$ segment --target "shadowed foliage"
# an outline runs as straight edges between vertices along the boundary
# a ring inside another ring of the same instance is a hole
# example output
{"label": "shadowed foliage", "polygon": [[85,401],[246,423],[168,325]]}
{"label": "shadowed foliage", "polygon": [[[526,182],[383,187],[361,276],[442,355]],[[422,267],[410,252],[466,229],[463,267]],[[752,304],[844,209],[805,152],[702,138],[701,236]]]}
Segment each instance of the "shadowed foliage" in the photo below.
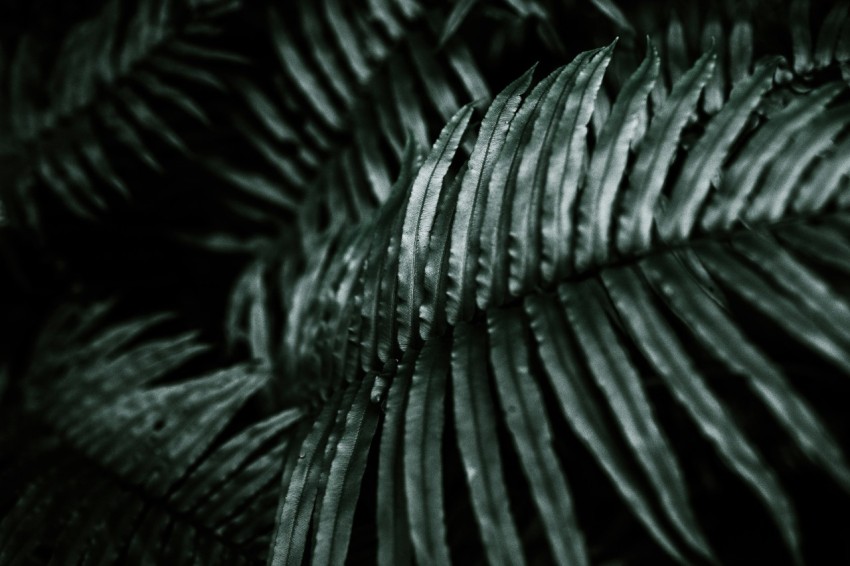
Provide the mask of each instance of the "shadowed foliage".
{"label": "shadowed foliage", "polygon": [[850,559],[843,537],[850,523],[836,516],[850,491],[845,400],[850,392],[850,184],[850,3],[506,0],[438,2],[395,0],[260,2],[177,0],[93,0],[65,7],[45,0],[3,7],[0,41],[0,264],[3,270],[3,348],[0,360],[0,564],[616,564],[710,563],[833,564]]}

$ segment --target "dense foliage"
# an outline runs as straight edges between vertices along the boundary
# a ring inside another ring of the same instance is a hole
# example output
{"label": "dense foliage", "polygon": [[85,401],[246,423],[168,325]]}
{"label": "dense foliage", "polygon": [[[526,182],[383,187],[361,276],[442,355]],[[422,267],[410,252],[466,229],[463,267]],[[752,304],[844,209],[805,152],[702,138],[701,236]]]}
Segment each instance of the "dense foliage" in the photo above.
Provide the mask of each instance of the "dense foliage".
{"label": "dense foliage", "polygon": [[303,0],[290,3],[230,0],[43,0],[4,3],[0,15],[0,564],[449,564],[843,563],[847,561],[850,420],[844,407],[850,388],[850,2],[535,0]]}

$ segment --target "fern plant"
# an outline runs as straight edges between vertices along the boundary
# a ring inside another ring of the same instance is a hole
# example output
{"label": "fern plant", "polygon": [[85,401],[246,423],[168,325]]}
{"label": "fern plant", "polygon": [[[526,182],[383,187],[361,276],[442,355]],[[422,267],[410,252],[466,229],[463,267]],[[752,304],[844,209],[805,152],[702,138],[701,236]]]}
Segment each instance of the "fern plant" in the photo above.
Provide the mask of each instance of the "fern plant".
{"label": "fern plant", "polygon": [[[694,4],[530,1],[430,3],[402,0],[296,2],[289,6],[227,3],[224,15],[214,5],[149,0],[133,12],[110,0],[94,7],[58,39],[52,103],[40,106],[26,62],[36,56],[33,38],[13,36],[2,47],[14,55],[3,84],[8,171],[3,185],[9,312],[35,313],[1,367],[0,564],[69,564],[430,564],[751,563],[835,563],[848,559],[840,537],[849,524],[826,517],[845,503],[850,485],[844,398],[850,366],[850,304],[848,300],[850,117],[847,78],[850,14],[847,2],[811,5],[803,1]],[[146,249],[151,258],[101,264],[83,259],[109,237],[120,250]],[[185,180],[202,169],[216,185],[203,202]],[[114,129],[85,129],[117,105],[130,105]],[[50,281],[43,296],[54,315],[24,292],[26,278]],[[178,39],[212,8],[215,27],[197,24],[204,46]],[[178,220],[194,210],[207,220],[186,225],[160,222],[164,202]],[[258,35],[251,47],[225,39],[230,27]],[[130,203],[112,202],[102,180],[125,190]],[[133,66],[125,61],[161,41],[171,42]],[[126,220],[142,234],[140,245],[115,227]],[[46,261],[38,269],[17,259],[31,249]],[[110,143],[136,136],[130,152],[111,153]],[[64,224],[95,235],[85,240],[54,228]],[[155,174],[119,175],[146,163]],[[204,265],[203,286],[185,275]]]}

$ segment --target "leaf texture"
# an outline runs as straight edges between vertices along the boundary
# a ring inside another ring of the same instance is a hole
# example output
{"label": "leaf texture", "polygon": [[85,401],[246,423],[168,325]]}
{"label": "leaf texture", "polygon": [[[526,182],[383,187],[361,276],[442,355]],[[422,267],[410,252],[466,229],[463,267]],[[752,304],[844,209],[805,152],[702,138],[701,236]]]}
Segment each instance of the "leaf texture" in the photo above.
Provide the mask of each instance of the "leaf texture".
{"label": "leaf texture", "polygon": [[[20,496],[0,521],[0,553],[7,564],[23,564],[38,558],[50,563],[87,559],[110,563],[156,561],[187,565],[212,550],[218,555],[205,558],[211,564],[256,563],[271,531],[283,450],[287,446],[282,433],[303,418],[303,411],[294,408],[254,421],[234,432],[223,432],[237,411],[265,381],[266,374],[239,367],[184,382],[150,386],[150,382],[160,379],[200,352],[193,340],[151,341],[128,346],[129,342],[163,319],[155,316],[114,326],[98,334],[87,349],[68,352],[57,347],[49,332],[43,335],[42,346],[56,349],[45,357],[53,362],[34,367],[33,382],[39,384],[39,395],[29,394],[30,409],[44,425],[55,429],[52,442],[35,435],[29,450],[10,467],[21,475]],[[101,310],[69,330],[68,335],[90,332],[89,326],[103,314]],[[53,393],[41,380],[52,375]],[[67,328],[67,321],[57,324],[58,331]],[[246,507],[248,499],[257,503]]]}
{"label": "leaf texture", "polygon": [[[9,67],[0,41],[0,169],[13,171],[1,197],[16,222],[49,228],[63,219],[31,195],[41,190],[93,226],[144,184],[186,173],[186,193],[156,212],[182,219],[181,197],[215,227],[215,238],[181,237],[223,251],[255,254],[235,286],[226,325],[232,351],[218,351],[218,333],[163,333],[176,319],[149,313],[123,321],[105,305],[65,314],[36,341],[25,377],[14,364],[0,366],[0,391],[9,408],[0,431],[0,525],[0,563],[253,564],[432,563],[451,564],[477,552],[489,563],[734,562],[727,532],[743,521],[767,519],[784,545],[756,546],[760,556],[818,563],[821,539],[810,539],[811,504],[798,487],[823,470],[831,479],[817,490],[850,489],[839,410],[819,411],[850,370],[850,306],[841,277],[848,273],[848,77],[847,2],[822,7],[796,0],[779,12],[762,3],[687,5],[649,12],[642,3],[421,3],[415,0],[297,1],[285,8],[212,1],[146,0],[130,7],[113,1],[79,11],[51,66],[31,37],[16,43]],[[539,49],[541,69],[579,54],[534,84],[532,68],[489,100],[505,69],[527,70],[528,48]],[[754,497],[730,509],[731,478]],[[464,19],[487,28],[487,43],[477,43]],[[15,289],[3,305],[41,294]],[[256,362],[220,369],[222,361],[250,357]]]}
{"label": "leaf texture", "polygon": [[[518,563],[529,552],[505,499],[529,498],[554,561],[569,563],[591,560],[566,479],[571,469],[544,397],[550,390],[563,420],[600,466],[632,513],[662,549],[677,561],[717,560],[689,494],[689,479],[647,389],[646,367],[653,371],[726,466],[762,501],[793,557],[802,562],[803,547],[792,500],[725,398],[717,394],[693,355],[714,358],[744,381],[803,453],[843,485],[848,471],[840,448],[826,426],[770,358],[750,341],[728,304],[733,297],[749,311],[775,318],[783,333],[847,372],[841,357],[847,348],[843,306],[831,316],[827,305],[844,303],[807,264],[822,253],[800,239],[807,222],[788,223],[803,174],[780,175],[789,168],[823,179],[843,146],[831,143],[843,128],[838,83],[829,84],[764,116],[759,106],[775,91],[776,60],[763,61],[752,76],[738,80],[730,96],[715,94],[716,113],[704,114],[700,99],[716,68],[716,54],[708,51],[657,104],[653,86],[661,59],[651,51],[609,106],[598,95],[614,46],[582,54],[538,83],[527,95],[529,72],[497,95],[484,118],[469,158],[456,165],[473,110],[468,106],[453,117],[416,173],[406,173],[387,204],[366,227],[342,233],[320,268],[334,275],[310,277],[326,287],[309,286],[309,302],[334,316],[309,334],[314,343],[338,344],[342,332],[350,348],[361,349],[359,366],[335,366],[337,384],[374,379],[373,402],[386,404],[387,417],[379,427],[378,557],[381,564],[450,560],[442,477],[455,472],[443,463],[439,446],[453,433],[475,520],[492,563]],[[769,143],[778,132],[793,132],[807,122],[812,128],[789,145],[802,162],[792,166],[791,154]],[[512,494],[500,472],[514,456],[528,487]],[[756,220],[778,239],[753,239],[740,226]],[[444,428],[446,379],[450,379],[455,429]],[[351,314],[326,297],[360,297],[367,300]],[[736,160],[742,155],[758,155],[763,176],[753,174]],[[806,260],[795,260],[779,246],[785,232]],[[760,207],[758,197],[781,193],[782,208]],[[509,453],[490,429],[503,426],[511,440]],[[837,203],[839,192],[832,188],[816,214]],[[819,260],[838,266],[841,243]],[[752,186],[725,183],[752,174]],[[825,136],[816,149],[804,151],[817,133]],[[318,370],[302,357],[307,374]],[[599,110],[598,129],[588,128]],[[292,353],[311,351],[306,342]],[[356,315],[359,324],[341,322]]]}

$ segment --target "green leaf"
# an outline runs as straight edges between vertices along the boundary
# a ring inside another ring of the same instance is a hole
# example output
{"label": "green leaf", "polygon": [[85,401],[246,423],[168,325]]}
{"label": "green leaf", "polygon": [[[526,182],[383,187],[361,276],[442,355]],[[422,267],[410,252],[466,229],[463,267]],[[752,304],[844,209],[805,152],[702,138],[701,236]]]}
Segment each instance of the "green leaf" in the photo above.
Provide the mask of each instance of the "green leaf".
{"label": "green leaf", "polygon": [[835,58],[835,51],[843,26],[845,26],[850,14],[850,3],[841,0],[834,3],[828,14],[824,17],[822,27],[818,35],[814,56],[815,68],[822,69],[832,64]]}
{"label": "green leaf", "polygon": [[510,126],[505,141],[491,174],[481,223],[478,264],[476,278],[476,302],[479,309],[483,309],[492,304],[498,304],[506,297],[509,273],[508,256],[502,252],[508,247],[510,223],[510,210],[521,153],[521,147],[531,133],[531,126],[539,105],[545,100],[559,72],[555,71],[540,82],[524,100]]}
{"label": "green leaf", "polygon": [[594,378],[606,397],[629,444],[655,490],[660,494],[662,506],[676,528],[691,547],[707,558],[713,556],[693,514],[685,481],[671,446],[656,420],[638,375],[612,325],[607,312],[607,299],[603,297],[604,290],[593,279],[574,286],[564,285],[559,288],[559,295],[566,308],[568,319],[573,327]]}
{"label": "green leaf", "polygon": [[662,238],[666,243],[686,239],[698,218],[698,211],[709,192],[713,179],[720,171],[727,154],[735,140],[747,124],[749,116],[763,95],[773,85],[773,76],[778,60],[774,59],[767,62],[750,78],[743,81],[733,89],[728,103],[711,121],[703,135],[691,151],[687,160],[672,192],[670,205],[658,221],[658,227]]}
{"label": "green leaf", "polygon": [[584,271],[591,263],[601,263],[608,258],[611,219],[629,154],[629,148],[635,138],[639,113],[643,111],[649,94],[658,76],[660,61],[654,48],[650,43],[645,60],[624,85],[598,138],[588,172],[588,180],[583,190],[579,206],[579,217],[575,255],[576,270]]}
{"label": "green leaf", "polygon": [[808,0],[791,0],[789,7],[789,17],[793,51],[793,68],[796,73],[801,74],[809,72],[812,68],[812,41],[810,27],[810,20],[809,16],[811,11]]}
{"label": "green leaf", "polygon": [[38,171],[38,175],[55,191],[63,198],[71,210],[82,217],[93,218],[93,213],[88,206],[84,205],[68,183],[54,167],[52,164],[45,160],[40,160],[37,165]]}
{"label": "green leaf", "polygon": [[566,103],[552,141],[551,148],[566,148],[566,155],[558,159],[558,153],[553,153],[546,175],[546,187],[543,199],[541,225],[542,248],[541,253],[541,269],[544,281],[550,283],[567,274],[571,267],[571,247],[568,243],[573,238],[575,229],[573,206],[581,185],[584,181],[585,161],[587,154],[587,125],[594,111],[594,105],[605,72],[611,60],[615,42],[594,54],[577,80]]}
{"label": "green leaf", "polygon": [[[200,556],[203,549],[231,546],[226,555],[231,563],[258,558],[249,543],[268,532],[272,526],[282,451],[286,444],[280,433],[303,415],[300,409],[285,411],[265,421],[245,426],[234,418],[246,402],[266,381],[267,374],[239,366],[199,378],[145,388],[199,352],[192,333],[169,340],[139,340],[165,317],[157,315],[131,320],[94,333],[110,313],[108,307],[98,306],[90,312],[61,317],[39,343],[54,361],[37,365],[35,369],[46,374],[30,381],[39,389],[23,393],[35,400],[28,417],[57,432],[35,436],[21,463],[23,505],[38,504],[37,512],[15,506],[0,522],[0,551],[10,564],[31,561],[37,552],[44,563],[91,560],[139,562],[149,560],[170,562]],[[82,340],[89,342],[70,354],[62,352]],[[185,548],[173,548],[169,541],[185,540]],[[36,457],[38,468],[25,468]],[[21,521],[26,533],[14,525]]]}
{"label": "green leaf", "polygon": [[461,322],[454,330],[452,354],[452,378],[455,424],[457,431],[457,441],[471,495],[476,518],[488,560],[493,565],[521,565],[525,563],[520,540],[509,506],[509,497],[502,471],[503,465],[500,455],[498,437],[492,425],[497,419],[487,369],[487,347],[486,336],[481,327]]}
{"label": "green leaf", "polygon": [[731,468],[754,490],[770,511],[797,562],[801,562],[799,533],[792,505],[775,476],[740,429],[720,399],[712,392],[659,310],[653,303],[647,287],[634,270],[614,269],[601,272],[601,276],[614,304],[633,340],[695,422]]}
{"label": "green leaf", "polygon": [[454,36],[469,13],[475,5],[478,0],[457,0],[445,22],[440,37],[438,44],[442,47],[450,38]]}
{"label": "green leaf", "polygon": [[433,107],[443,120],[450,120],[461,106],[456,99],[452,90],[442,87],[447,83],[443,69],[430,55],[433,48],[425,42],[421,35],[412,35],[410,42],[410,51],[414,65],[419,75],[423,80],[425,91]]}
{"label": "green leaf", "polygon": [[470,320],[475,307],[474,288],[475,273],[478,267],[479,241],[489,181],[502,148],[505,143],[509,128],[520,105],[521,96],[528,89],[534,67],[509,85],[494,98],[482,122],[474,149],[468,161],[468,168],[463,176],[452,228],[447,291],[447,315],[449,322],[453,324],[460,320]]}
{"label": "green leaf", "polygon": [[423,293],[422,303],[419,312],[420,323],[419,330],[423,340],[442,334],[446,326],[446,293],[450,252],[450,232],[457,204],[458,195],[461,187],[462,176],[458,175],[447,190],[441,193],[436,218],[430,237],[422,287]]}
{"label": "green leaf", "polygon": [[597,400],[591,386],[592,381],[580,365],[577,350],[571,339],[572,334],[562,313],[563,307],[555,298],[529,297],[524,303],[537,341],[541,359],[564,416],[571,427],[609,476],[613,484],[654,537],[671,556],[681,560],[681,553],[657,517],[643,481],[635,474],[627,453],[621,447],[622,442],[608,424],[604,409]]}
{"label": "green leaf", "polygon": [[846,157],[850,154],[850,139],[849,137],[833,148],[831,154],[822,158],[818,165],[815,173],[801,182],[798,192],[793,204],[793,208],[796,213],[813,214],[825,208],[846,186],[847,175],[850,171]]}
{"label": "green leaf", "polygon": [[814,272],[785,251],[774,239],[754,235],[754,237],[737,239],[732,246],[750,261],[761,273],[790,296],[815,324],[831,335],[846,347],[850,347],[850,307],[846,301],[832,289]]}
{"label": "green leaf", "polygon": [[421,564],[450,564],[443,504],[441,447],[444,424],[444,404],[446,380],[450,369],[450,361],[447,341],[436,339],[426,343],[418,358],[413,372],[404,419],[404,479],[411,539],[417,562]]}
{"label": "green leaf", "polygon": [[377,426],[378,412],[370,401],[371,384],[365,379],[359,384],[352,407],[346,414],[345,427],[338,441],[335,454],[327,477],[324,497],[317,509],[315,543],[312,559],[315,563],[340,564],[344,563],[354,518],[354,514],[360,491],[360,483],[362,479],[371,442]]}
{"label": "green leaf", "polygon": [[607,17],[622,30],[634,34],[635,30],[625,15],[613,0],[590,0],[594,7]]}
{"label": "green leaf", "polygon": [[320,474],[324,467],[324,452],[328,438],[332,431],[337,410],[347,410],[351,405],[356,387],[351,386],[347,388],[340,387],[313,422],[311,429],[297,453],[297,462],[290,478],[281,491],[274,536],[270,549],[269,564],[276,566],[287,564],[300,564],[304,554],[311,516],[315,506]]}
{"label": "green leaf", "polygon": [[[256,455],[267,443],[278,443],[282,445],[283,432],[293,426],[305,416],[301,409],[288,409],[248,427],[233,437],[205,458],[197,468],[191,471],[187,481],[172,498],[174,506],[185,513],[208,514],[220,518],[227,517],[227,512],[222,511],[223,505],[222,500],[231,499],[233,507],[241,505],[246,501],[239,492],[246,483],[245,471],[251,457]],[[266,465],[266,470],[275,470],[275,467]],[[265,457],[258,459],[266,464]],[[274,479],[279,480],[276,473]]]}
{"label": "green leaf", "polygon": [[807,130],[799,135],[784,150],[773,165],[765,181],[764,189],[755,197],[748,208],[746,217],[749,222],[764,221],[777,222],[783,215],[800,183],[802,177],[810,165],[823,152],[832,146],[833,140],[846,126],[850,118],[850,105],[844,105],[826,112],[812,123],[808,124]]}
{"label": "green leaf", "polygon": [[[584,92],[581,87],[588,86],[581,82],[580,74],[592,61],[596,52],[587,52],[580,55],[568,65],[560,69],[550,91],[538,109],[531,134],[522,150],[516,181],[519,190],[514,191],[508,247],[510,265],[509,290],[514,296],[535,285],[539,277],[541,258],[541,222],[546,176],[550,155],[557,151],[557,146],[553,146],[554,138],[557,134],[557,126],[566,108],[577,97],[588,98],[587,106],[592,105],[595,92]],[[591,88],[599,86],[591,84]]]}
{"label": "green leaf", "polygon": [[[261,374],[252,375],[244,368],[234,368],[199,379],[137,392],[118,398],[115,402],[72,424],[66,423],[65,434],[92,458],[101,462],[121,475],[146,486],[154,492],[167,489],[169,483],[178,479],[203,452],[248,397],[263,383],[265,376]],[[127,434],[122,425],[129,425],[140,443],[136,445],[115,442],[119,438],[126,438]],[[152,447],[150,441],[152,437],[169,440],[160,446]],[[170,417],[174,412],[186,417],[190,424]],[[107,427],[108,433],[100,427]]]}
{"label": "green leaf", "polygon": [[434,223],[436,209],[449,166],[469,122],[473,110],[471,106],[466,106],[457,112],[444,129],[419,171],[413,183],[405,214],[400,243],[398,280],[399,296],[397,315],[399,324],[398,343],[402,349],[406,349],[417,327],[420,307],[422,302],[422,287],[429,239]]}
{"label": "green leaf", "polygon": [[727,44],[726,31],[717,14],[712,12],[703,27],[702,36],[702,47],[706,52],[717,51],[717,57],[715,61],[716,69],[709,79],[705,87],[705,92],[703,100],[703,109],[710,114],[714,114],[723,108],[728,88],[725,83],[726,73]]}
{"label": "green leaf", "polygon": [[753,58],[754,44],[754,35],[752,23],[745,18],[736,18],[731,31],[729,43],[730,63],[730,76],[732,84],[736,85],[743,80],[750,76]]}
{"label": "green leaf", "polygon": [[409,392],[414,370],[415,356],[412,352],[399,363],[397,371],[390,382],[385,409],[386,414],[381,431],[378,470],[378,483],[382,488],[378,490],[376,511],[377,529],[377,561],[380,566],[406,565],[412,563],[412,554],[406,494],[406,471],[404,460],[407,448],[405,444],[405,426]]}
{"label": "green leaf", "polygon": [[823,112],[823,108],[843,90],[844,86],[839,83],[829,83],[805,97],[799,98],[778,113],[748,141],[739,158],[724,175],[717,200],[712,208],[707,210],[702,220],[702,225],[705,230],[727,229],[739,218],[765,169],[775,161],[788,143],[788,140]]}
{"label": "green leaf", "polygon": [[[398,351],[398,342],[396,338],[398,331],[399,323],[397,314],[401,308],[400,303],[399,279],[397,275],[400,271],[400,256],[402,232],[405,215],[398,212],[394,218],[387,247],[385,259],[381,262],[384,266],[383,271],[380,275],[380,282],[376,328],[377,328],[377,354],[380,361],[386,364]],[[404,207],[406,202],[401,201],[399,206]]]}
{"label": "green leaf", "polygon": [[[313,48],[308,52],[309,61],[304,70],[311,71],[317,71],[316,86],[326,92],[328,97],[341,102],[343,107],[350,108],[353,104],[353,96],[354,86],[347,81],[348,75],[341,66],[340,57],[337,52],[326,39],[323,27],[324,22],[317,12],[317,3],[303,3],[298,6],[299,10],[293,10],[293,20],[297,21],[297,28],[305,34],[308,42]],[[311,94],[315,96],[317,91],[312,89]]]}
{"label": "green leaf", "polygon": [[[850,362],[844,353],[849,345],[846,331],[833,319],[824,316],[825,305],[818,300],[830,295],[822,288],[818,289],[792,262],[786,262],[781,285],[793,293],[793,297],[784,296],[775,290],[752,269],[717,245],[707,245],[698,251],[701,259],[716,277],[729,285],[731,291],[741,297],[801,342],[807,345],[846,371],[850,371]],[[758,257],[763,263],[762,268],[782,259],[777,253]],[[847,307],[839,302],[835,307],[837,316],[847,312]],[[803,294],[818,293],[806,299],[800,299]],[[748,251],[755,256],[753,247],[758,244],[753,243]]]}
{"label": "green leaf", "polygon": [[793,250],[822,264],[838,270],[843,274],[850,274],[850,243],[845,240],[843,232],[828,224],[815,227],[803,224],[796,224],[785,227],[777,233],[778,238],[785,244]]}
{"label": "green leaf", "polygon": [[343,130],[343,124],[335,105],[329,97],[327,91],[321,86],[318,78],[301,54],[288,40],[288,32],[277,10],[270,7],[268,14],[268,20],[274,46],[279,60],[292,83],[312,106],[317,116],[329,127],[333,130]]}
{"label": "green leaf", "polygon": [[488,329],[490,337],[490,359],[504,416],[523,469],[529,482],[533,499],[541,518],[554,561],[561,564],[586,564],[588,559],[583,538],[577,525],[571,498],[564,475],[552,446],[552,433],[549,423],[541,409],[544,405],[541,391],[529,374],[529,353],[524,339],[517,339],[525,334],[519,311],[497,309],[488,314]]}
{"label": "green leaf", "polygon": [[700,288],[681,273],[682,268],[669,258],[658,257],[641,262],[641,268],[671,310],[685,322],[705,349],[735,373],[744,377],[749,386],[804,453],[827,470],[846,489],[850,482],[850,474],[839,446],[806,402],[795,392],[777,367],[750,343],[724,310],[705,294]]}
{"label": "green leaf", "polygon": [[[363,325],[360,336],[361,364],[364,371],[368,371],[380,360],[387,361],[387,351],[379,358],[378,351],[378,341],[382,322],[394,321],[395,316],[381,315],[381,307],[394,314],[396,308],[394,303],[389,306],[382,299],[388,296],[384,291],[387,285],[393,286],[397,285],[397,278],[384,276],[385,270],[397,262],[398,244],[394,246],[395,253],[387,252],[392,238],[398,242],[398,235],[402,227],[403,217],[397,212],[403,204],[414,175],[418,151],[412,140],[408,140],[402,162],[402,168],[397,181],[393,185],[390,198],[385,205],[383,211],[387,211],[376,221],[377,227],[363,274],[364,284],[361,305],[361,316]],[[396,295],[390,291],[389,296]]]}
{"label": "green leaf", "polygon": [[695,113],[700,93],[714,70],[716,58],[715,51],[709,51],[702,55],[693,67],[678,80],[658,113],[653,119],[645,136],[640,153],[629,177],[629,189],[625,195],[626,201],[618,229],[617,247],[621,254],[649,249],[651,241],[651,232],[657,202],[677,150],[682,130]]}

